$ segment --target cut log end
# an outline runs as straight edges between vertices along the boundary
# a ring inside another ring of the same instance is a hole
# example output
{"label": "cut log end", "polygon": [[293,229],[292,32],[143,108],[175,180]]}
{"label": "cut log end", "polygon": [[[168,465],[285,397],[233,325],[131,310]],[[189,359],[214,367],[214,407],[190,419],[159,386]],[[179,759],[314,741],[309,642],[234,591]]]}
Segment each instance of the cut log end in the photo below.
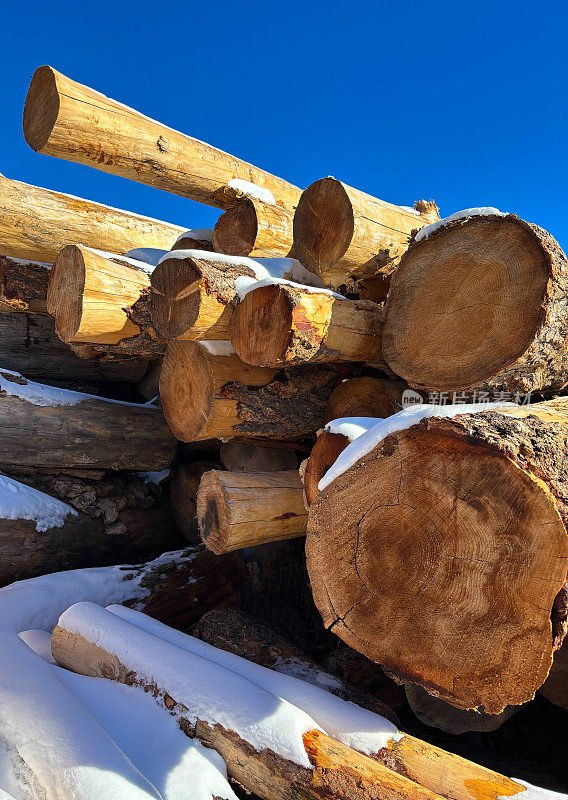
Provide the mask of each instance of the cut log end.
{"label": "cut log end", "polygon": [[543,307],[550,270],[549,260],[533,228],[514,217],[490,217],[486,216],[447,226],[410,247],[391,280],[383,338],[383,353],[391,369],[414,386],[443,390],[454,390],[478,386],[489,380],[520,358],[534,339],[543,321]]}
{"label": "cut log end", "polygon": [[48,140],[58,117],[60,106],[60,100],[54,70],[48,66],[41,66],[35,70],[25,102],[23,116],[23,131],[26,142],[35,152],[41,152]]}
{"label": "cut log end", "polygon": [[547,676],[552,660],[551,611],[566,578],[567,536],[554,499],[542,481],[487,444],[462,435],[455,421],[433,420],[389,436],[316,497],[310,509],[307,548],[308,565],[314,598],[326,625],[358,651],[388,668],[397,679],[417,682],[433,694],[462,709],[482,708],[489,713],[499,713],[508,705],[518,705],[532,698]]}
{"label": "cut log end", "polygon": [[353,237],[354,227],[354,219],[352,207],[348,194],[340,181],[330,177],[314,182],[302,194],[294,216],[294,249],[297,257],[306,268],[318,274],[324,273],[332,268],[345,255]]}
{"label": "cut log end", "polygon": [[403,382],[392,381],[366,376],[345,380],[336,388],[329,398],[326,408],[326,421],[347,417],[364,417],[385,418],[402,410],[402,395],[407,387]]}
{"label": "cut log end", "polygon": [[305,495],[308,506],[312,504],[319,491],[318,484],[341,453],[350,443],[347,437],[341,434],[324,431],[318,438],[307,461],[303,477]]}
{"label": "cut log end", "polygon": [[85,261],[80,248],[74,245],[68,245],[61,250],[50,272],[47,301],[47,311],[55,317],[55,325],[58,336],[65,342],[70,342],[74,341],[81,324],[82,312],[82,299],[85,286]]}
{"label": "cut log end", "polygon": [[159,264],[152,275],[151,301],[151,313],[152,321],[158,335],[166,339],[174,339],[182,335],[192,328],[198,317],[201,299],[199,288],[201,276],[192,264],[190,259],[169,258]]}
{"label": "cut log end", "polygon": [[162,406],[169,426],[176,438],[182,441],[191,441],[197,438],[209,419],[212,407],[211,400],[213,392],[213,379],[206,350],[198,345],[173,341],[169,343],[162,365],[159,384]]}
{"label": "cut log end", "polygon": [[218,252],[238,256],[248,256],[252,251],[256,241],[258,230],[258,221],[254,203],[246,198],[242,198],[221,215],[214,227],[213,240],[214,247]]}
{"label": "cut log end", "polygon": [[293,320],[293,308],[287,293],[274,284],[256,289],[246,294],[233,313],[230,324],[231,341],[239,357],[246,363],[257,366],[281,364],[290,343]]}
{"label": "cut log end", "polygon": [[227,551],[228,535],[230,528],[226,503],[226,499],[223,487],[219,479],[217,471],[213,470],[202,475],[198,497],[197,514],[200,534],[205,546],[217,556]]}

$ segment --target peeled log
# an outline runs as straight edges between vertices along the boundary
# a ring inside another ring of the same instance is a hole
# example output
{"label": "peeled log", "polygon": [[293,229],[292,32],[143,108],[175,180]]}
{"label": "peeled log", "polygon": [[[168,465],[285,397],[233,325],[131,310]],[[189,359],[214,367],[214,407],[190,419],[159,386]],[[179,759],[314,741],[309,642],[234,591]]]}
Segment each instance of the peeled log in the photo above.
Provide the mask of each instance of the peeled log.
{"label": "peeled log", "polygon": [[234,203],[218,220],[214,227],[213,244],[217,252],[238,256],[265,257],[274,258],[291,256],[293,246],[293,214],[290,210],[252,198],[242,198]]}
{"label": "peeled log", "polygon": [[298,471],[287,471],[248,473],[213,470],[204,474],[201,481],[197,498],[197,512],[200,534],[205,545],[217,554],[305,535],[307,516],[303,501],[302,483]]}
{"label": "peeled log", "polygon": [[383,344],[385,359],[393,371],[414,387],[453,391],[468,388],[479,388],[525,393],[564,385],[568,377],[568,260],[556,241],[544,230],[511,214],[469,217],[449,222],[412,245],[404,256],[392,280],[386,310]]}
{"label": "peeled log", "polygon": [[350,300],[326,293],[281,284],[264,286],[249,291],[235,309],[230,322],[231,341],[240,358],[247,363],[260,366],[292,365],[308,362],[364,361],[380,365],[382,361],[381,340],[383,313],[379,306],[369,301]]}
{"label": "peeled log", "polygon": [[160,408],[109,400],[78,392],[58,389],[29,381],[16,373],[0,371],[0,419],[3,433],[0,445],[0,466],[8,469],[12,466],[66,467],[158,471],[168,467],[173,456],[175,441],[167,427]]}
{"label": "peeled log", "polygon": [[211,351],[199,343],[171,341],[168,346],[160,378],[160,394],[165,417],[176,438],[184,442],[218,438],[230,438],[238,436],[265,437],[280,439],[291,439],[315,433],[323,424],[324,409],[329,395],[343,376],[339,371],[326,367],[303,368],[301,372],[291,370],[275,381],[276,370],[246,365],[235,355],[216,354],[214,346]]}
{"label": "peeled log", "polygon": [[38,314],[47,314],[46,299],[50,265],[25,259],[16,259],[0,254],[0,312],[24,312]]}
{"label": "peeled log", "polygon": [[207,253],[201,258],[191,256],[183,257],[184,250],[161,261],[151,274],[151,312],[152,324],[159,336],[168,339],[197,340],[226,340],[230,339],[228,326],[237,298],[234,281],[240,276],[255,277],[253,270],[247,267],[217,260],[207,260]]}
{"label": "peeled log", "polygon": [[19,182],[0,176],[0,236],[2,253],[14,258],[29,259],[51,264],[65,245],[81,243],[86,246],[123,255],[134,248],[155,248],[168,251],[183,228],[72,196]]}
{"label": "peeled log", "polygon": [[223,207],[222,201],[215,193],[235,178],[240,178],[270,190],[278,203],[290,209],[296,207],[300,194],[300,189],[285,181],[209,145],[178,132],[130,108],[70,79],[48,66],[42,66],[35,71],[24,105],[23,127],[25,139],[32,149],[38,152],[94,167],[100,170],[159,188],[215,207]]}
{"label": "peeled log", "polygon": [[350,646],[387,668],[395,678],[420,684],[430,693],[462,709],[479,708],[493,714],[530,700],[546,678],[565,629],[559,630],[555,618],[565,613],[555,602],[566,581],[568,546],[565,524],[568,487],[562,472],[568,428],[568,399],[560,399],[508,411],[462,414],[452,419],[425,419],[421,423],[390,435],[317,495],[309,511],[307,557],[313,596],[325,623]]}
{"label": "peeled log", "polygon": [[422,201],[416,204],[417,211],[382,201],[329,177],[314,182],[303,192],[294,215],[293,230],[294,251],[296,256],[306,268],[322,276],[329,285],[339,286],[352,277],[361,278],[380,274],[389,275],[400,257],[407,247],[410,234],[439,218],[436,205]]}

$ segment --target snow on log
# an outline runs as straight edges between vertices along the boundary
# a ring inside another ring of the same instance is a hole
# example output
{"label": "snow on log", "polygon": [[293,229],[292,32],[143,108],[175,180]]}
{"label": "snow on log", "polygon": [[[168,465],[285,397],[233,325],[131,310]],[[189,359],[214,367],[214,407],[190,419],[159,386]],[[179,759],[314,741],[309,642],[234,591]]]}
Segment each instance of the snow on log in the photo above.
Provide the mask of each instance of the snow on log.
{"label": "snow on log", "polygon": [[326,687],[293,677],[284,670],[281,674],[169,627],[129,608],[112,605],[108,610],[148,632],[163,639],[180,648],[185,649],[241,675],[266,690],[306,712],[331,736],[343,744],[372,757],[436,793],[455,800],[479,800],[478,787],[482,786],[488,792],[485,796],[496,800],[500,796],[508,796],[524,791],[526,787],[486,768],[408,735],[398,732],[393,724],[378,714],[369,711],[330,692],[330,685],[324,680]]}
{"label": "snow on log", "polygon": [[[347,380],[341,383],[330,396],[326,409],[326,421],[331,421],[339,418],[352,417],[370,417],[385,418],[403,410],[403,393],[410,388],[402,381],[376,378],[368,376],[363,376]],[[414,392],[414,400],[420,400],[421,394]]]}
{"label": "snow on log", "polygon": [[325,278],[326,283],[338,286],[345,283],[351,275],[359,278],[383,273],[389,275],[401,255],[407,248],[410,234],[439,218],[435,204],[418,201],[415,209],[393,205],[352,188],[329,176],[314,182],[302,194],[294,216],[293,230],[294,250],[297,258],[309,269]]}
{"label": "snow on log", "polygon": [[245,197],[235,202],[218,220],[214,227],[213,242],[216,251],[237,256],[266,257],[277,257],[288,256],[292,253],[293,239],[293,214],[291,210],[250,197]]}
{"label": "snow on log", "polygon": [[323,424],[325,405],[330,394],[343,376],[339,370],[328,366],[310,367],[290,371],[275,381],[276,370],[246,365],[235,355],[227,355],[226,343],[217,342],[203,343],[171,341],[163,362],[160,380],[160,394],[165,417],[176,438],[185,442],[216,438],[227,438],[245,436],[291,439],[315,433]]}
{"label": "snow on log", "polygon": [[144,376],[148,364],[147,360],[136,358],[129,359],[121,358],[112,361],[98,360],[84,360],[58,338],[54,329],[54,321],[51,317],[41,314],[15,313],[0,313],[0,363],[4,369],[21,371],[33,378],[41,380],[62,380],[98,382],[114,381],[137,382]]}
{"label": "snow on log", "polygon": [[48,66],[42,66],[35,71],[24,105],[23,129],[26,141],[34,151],[83,164],[168,191],[208,205],[223,207],[223,197],[215,195],[233,179],[240,177],[260,188],[269,190],[280,205],[292,209],[297,205],[301,190],[284,180],[209,145],[165,126],[124,105],[70,79]]}
{"label": "snow on log", "polygon": [[301,480],[297,470],[250,473],[211,470],[202,476],[197,497],[197,514],[201,538],[208,548],[217,554],[305,535],[307,516],[304,506]]}
{"label": "snow on log", "polygon": [[159,638],[91,603],[80,603],[66,610],[52,634],[52,651],[57,661],[75,672],[150,688],[155,698],[176,717],[183,730],[219,752],[226,761],[228,773],[248,790],[267,800],[298,797],[315,798],[329,797],[338,800],[354,800],[383,797],[386,793],[395,800],[435,800],[437,795],[371,759],[354,751],[323,733],[308,714],[232,671]]}
{"label": "snow on log", "polygon": [[47,314],[46,299],[50,264],[0,255],[0,312],[25,312],[35,314]]}
{"label": "snow on log", "polygon": [[247,363],[260,366],[292,365],[307,362],[362,361],[381,366],[382,361],[381,340],[383,313],[381,307],[369,301],[350,300],[329,292],[318,292],[310,287],[305,289],[298,285],[276,284],[261,286],[249,290],[233,313],[230,324],[231,341],[239,357]]}
{"label": "snow on log", "polygon": [[169,466],[173,455],[175,442],[164,420],[161,410],[157,407],[123,402],[35,383],[12,371],[0,368],[0,418],[2,422],[3,434],[0,446],[0,465],[7,470],[16,465],[54,468],[65,467],[159,471]]}
{"label": "snow on log", "polygon": [[145,247],[169,250],[183,228],[80,198],[11,180],[0,175],[0,234],[2,254],[16,258],[52,263],[65,245],[81,243],[86,246],[124,255],[134,247]]}
{"label": "snow on log", "polygon": [[446,407],[420,406],[382,421],[347,447],[320,483],[320,492],[310,507],[307,544],[308,567],[314,598],[326,625],[352,647],[383,666],[399,680],[420,684],[430,693],[462,709],[482,708],[492,715],[531,699],[548,675],[554,652],[565,634],[565,596],[561,594],[567,575],[568,539],[564,525],[568,488],[561,471],[568,420],[568,400],[564,398],[524,407],[483,405]]}
{"label": "snow on log", "polygon": [[203,251],[214,251],[213,242],[212,244],[213,229],[190,229],[182,233],[176,240],[174,244],[171,248],[172,251],[177,250],[195,249]]}
{"label": "snow on log", "polygon": [[525,393],[564,385],[568,377],[568,260],[558,244],[546,231],[513,215],[482,208],[462,212],[420,232],[403,258],[393,278],[386,308],[383,347],[385,359],[394,372],[418,388],[452,391],[477,388]]}

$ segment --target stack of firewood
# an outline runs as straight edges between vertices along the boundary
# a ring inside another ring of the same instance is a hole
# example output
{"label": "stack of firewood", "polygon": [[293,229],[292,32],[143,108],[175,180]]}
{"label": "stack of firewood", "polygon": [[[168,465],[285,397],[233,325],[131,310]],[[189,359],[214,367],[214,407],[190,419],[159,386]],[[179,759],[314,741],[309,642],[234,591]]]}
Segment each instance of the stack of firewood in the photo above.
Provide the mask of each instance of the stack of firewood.
{"label": "stack of firewood", "polygon": [[[190,578],[175,564],[159,577],[158,605],[147,599],[145,613],[182,627],[198,622],[203,639],[211,629],[204,612],[236,604],[237,593],[255,591],[254,564],[282,558],[283,551],[256,547],[304,537],[307,567],[290,560],[321,615],[317,622],[404,687],[409,704],[421,721],[451,732],[495,729],[540,690],[551,701],[568,709],[563,643],[568,627],[568,399],[559,396],[568,379],[568,260],[554,239],[541,228],[493,208],[469,209],[441,220],[433,200],[398,207],[326,177],[305,190],[153,120],[46,67],[35,72],[24,107],[24,138],[34,150],[145,183],[223,210],[213,230],[184,228],[0,177],[0,413],[4,431],[0,462],[0,585],[60,570],[141,562],[188,543],[199,545]],[[304,729],[305,765],[279,744],[279,725],[298,724],[279,706],[263,750],[254,719],[237,710],[238,732],[209,698],[225,678],[205,675],[186,685],[159,662],[176,663],[180,674],[203,668],[195,657],[218,658],[140,618],[77,605],[61,617],[50,644],[58,664],[77,672],[143,686],[157,697],[185,730],[222,754],[230,775],[258,797],[388,797],[472,800],[476,780],[490,781],[492,796],[512,794],[524,788],[405,735],[367,750],[309,707],[282,692],[278,702],[299,705],[329,734]],[[249,652],[282,652],[253,625],[246,650],[220,632],[246,626],[236,611],[233,617],[214,620],[211,643],[264,663]],[[334,693],[390,717],[382,703],[342,684]],[[284,651],[319,683],[322,673],[309,654]],[[281,693],[256,673],[243,675],[275,695]],[[162,638],[154,650],[149,634]]]}

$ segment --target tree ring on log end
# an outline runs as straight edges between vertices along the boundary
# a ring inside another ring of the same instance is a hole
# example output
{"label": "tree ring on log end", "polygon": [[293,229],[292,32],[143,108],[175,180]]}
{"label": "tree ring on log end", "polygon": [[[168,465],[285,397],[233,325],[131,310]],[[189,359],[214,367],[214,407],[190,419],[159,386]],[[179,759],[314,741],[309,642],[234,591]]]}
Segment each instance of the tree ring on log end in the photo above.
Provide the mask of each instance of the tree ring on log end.
{"label": "tree ring on log end", "polygon": [[60,107],[60,100],[55,75],[50,66],[40,66],[34,73],[24,105],[23,120],[23,129],[24,137],[28,145],[37,152],[41,151],[47,142],[58,118]]}
{"label": "tree ring on log end", "polygon": [[347,251],[352,241],[354,230],[354,218],[352,205],[348,195],[341,182],[333,178],[325,178],[312,183],[302,194],[294,215],[293,225],[294,237],[294,249],[296,256],[306,268],[319,274],[324,273],[340,261]]}
{"label": "tree ring on log end", "polygon": [[162,365],[159,386],[163,412],[170,428],[178,440],[186,442],[194,440],[205,427],[212,410],[213,376],[206,349],[194,342],[172,341],[168,346]]}
{"label": "tree ring on log end", "polygon": [[[47,311],[55,317],[55,326],[57,334],[63,342],[73,342],[81,325],[83,306],[83,295],[85,284],[86,271],[84,258],[80,248],[74,245],[68,245],[63,248],[58,255],[49,275]],[[57,303],[50,302],[50,297],[57,298]]]}
{"label": "tree ring on log end", "polygon": [[511,217],[471,217],[465,223],[449,225],[410,247],[392,277],[387,303],[382,345],[385,358],[392,370],[414,386],[443,390],[455,390],[481,385],[515,362],[526,352],[543,322],[543,310],[550,270],[546,254],[528,225]]}
{"label": "tree ring on log end", "polygon": [[225,499],[225,491],[214,469],[202,475],[197,501],[197,512],[200,534],[204,543],[214,554],[219,555],[226,551],[227,539],[227,533],[230,527]]}
{"label": "tree ring on log end", "polygon": [[341,453],[350,443],[347,437],[341,434],[324,431],[318,438],[312,449],[308,459],[303,479],[306,498],[308,505],[312,503],[318,493],[318,484]]}
{"label": "tree ring on log end", "polygon": [[234,203],[225,213],[220,216],[214,228],[213,239],[215,248],[218,252],[238,256],[248,256],[254,248],[258,232],[258,221],[255,207],[249,198],[242,198]]}
{"label": "tree ring on log end", "polygon": [[193,267],[188,259],[168,258],[157,266],[152,274],[151,291],[151,314],[153,323],[157,333],[161,337],[168,340],[177,338],[193,327],[198,317],[201,303],[201,295],[198,289],[201,278],[199,271]]}
{"label": "tree ring on log end", "polygon": [[532,698],[546,678],[552,662],[551,614],[556,596],[566,579],[567,537],[552,494],[540,480],[485,443],[456,433],[455,421],[432,420],[391,435],[318,494],[310,508],[307,543],[307,562],[314,599],[326,625],[349,645],[386,668],[399,679],[422,685],[428,692],[462,709],[483,707],[487,713],[499,713],[508,705],[518,705]]}
{"label": "tree ring on log end", "polygon": [[230,323],[231,341],[240,359],[246,363],[255,366],[271,366],[281,362],[290,343],[293,312],[292,306],[286,293],[277,285],[269,285],[248,292],[233,313]]}

